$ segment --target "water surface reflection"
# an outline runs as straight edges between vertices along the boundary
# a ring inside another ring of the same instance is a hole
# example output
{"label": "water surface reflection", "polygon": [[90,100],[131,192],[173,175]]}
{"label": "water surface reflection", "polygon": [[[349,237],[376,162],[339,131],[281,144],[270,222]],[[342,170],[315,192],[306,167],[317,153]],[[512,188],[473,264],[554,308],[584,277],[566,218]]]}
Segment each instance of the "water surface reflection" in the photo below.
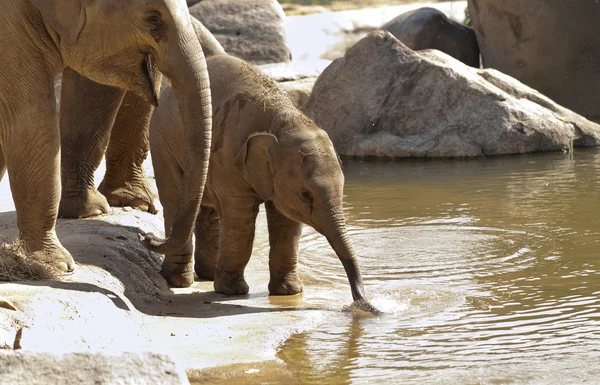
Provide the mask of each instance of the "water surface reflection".
{"label": "water surface reflection", "polygon": [[[600,240],[600,210],[597,205],[600,188],[600,152],[593,150],[566,154],[548,154],[462,161],[369,162],[345,161],[346,188],[346,209],[352,240],[361,258],[367,289],[376,304],[390,313],[383,318],[363,318],[344,312],[333,313],[317,331],[295,335],[281,347],[279,355],[302,382],[328,384],[373,383],[554,383],[595,382],[600,348],[600,264],[597,252]],[[301,273],[306,287],[305,302],[331,308],[341,308],[350,301],[347,283],[340,264],[324,239],[310,229],[305,229],[301,249]]]}

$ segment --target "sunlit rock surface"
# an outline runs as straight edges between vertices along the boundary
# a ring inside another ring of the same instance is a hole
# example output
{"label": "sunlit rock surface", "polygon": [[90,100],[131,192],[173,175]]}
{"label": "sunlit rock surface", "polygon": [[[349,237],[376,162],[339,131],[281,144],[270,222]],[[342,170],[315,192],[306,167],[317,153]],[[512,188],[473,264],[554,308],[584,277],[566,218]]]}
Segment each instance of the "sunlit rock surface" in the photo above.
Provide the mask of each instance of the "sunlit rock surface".
{"label": "sunlit rock surface", "polygon": [[481,70],[469,67],[438,50],[412,51],[388,32],[380,31],[372,33],[348,50],[344,57],[336,60],[320,75],[304,108],[330,136],[338,152],[343,155],[398,158],[409,157],[466,157],[486,155],[518,154],[545,151],[561,151],[576,146],[596,146],[600,144],[600,126],[556,104],[548,98],[508,76],[494,70]]}
{"label": "sunlit rock surface", "polygon": [[212,32],[228,53],[254,63],[270,63],[290,61],[291,55],[286,42],[284,26],[285,15],[279,3],[275,0],[205,0],[189,7],[190,14],[198,19]]}
{"label": "sunlit rock surface", "polygon": [[60,355],[45,353],[21,352],[0,352],[0,384],[23,385],[45,385],[50,384],[73,385],[122,384],[171,385],[181,385],[190,384],[183,370],[167,356],[163,355],[147,353],[143,354],[129,353],[110,355],[94,353],[75,353]]}
{"label": "sunlit rock surface", "polygon": [[514,0],[508,1],[486,0],[469,0],[469,7],[472,17],[473,25],[482,54],[483,67],[493,68],[516,78],[551,98],[560,104],[596,121],[600,120],[600,40],[598,30],[600,16],[600,2],[593,0],[569,1],[565,2],[550,0]]}

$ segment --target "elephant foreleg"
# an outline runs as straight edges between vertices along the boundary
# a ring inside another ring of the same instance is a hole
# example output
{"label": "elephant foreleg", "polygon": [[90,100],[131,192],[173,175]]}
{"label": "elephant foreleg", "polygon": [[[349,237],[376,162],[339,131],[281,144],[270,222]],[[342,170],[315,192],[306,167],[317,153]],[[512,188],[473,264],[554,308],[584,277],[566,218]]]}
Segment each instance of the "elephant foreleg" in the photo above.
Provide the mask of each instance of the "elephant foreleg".
{"label": "elephant foreleg", "polygon": [[[2,146],[10,180],[10,186],[17,214],[17,223],[24,249],[39,261],[53,265],[63,271],[72,271],[75,266],[73,259],[67,250],[60,244],[55,231],[61,188],[60,173],[60,133],[56,122],[54,93],[49,91],[46,99],[37,105],[28,107],[25,114],[17,120],[11,135],[4,135]],[[37,94],[35,98],[42,98]]]}
{"label": "elephant foreleg", "polygon": [[215,277],[214,287],[216,292],[231,295],[237,295],[248,294],[249,288],[244,277],[244,270],[251,256],[255,230],[255,223],[258,212],[258,204],[254,198],[220,196],[221,228],[219,250],[219,255]]}
{"label": "elephant foreleg", "polygon": [[111,129],[125,92],[117,88],[98,84],[79,74],[70,68],[66,68],[63,73],[60,122],[61,148],[62,194],[58,216],[70,218],[88,217],[108,212],[109,207],[106,198],[96,188],[94,182],[94,173],[101,161],[107,146]]}
{"label": "elephant foreleg", "polygon": [[196,221],[195,230],[195,247],[194,251],[195,271],[198,277],[202,279],[211,281],[215,279],[215,272],[218,258],[220,234],[220,221],[218,213],[214,208],[203,206]]}
{"label": "elephant foreleg", "polygon": [[271,201],[265,204],[268,224],[270,250],[269,257],[270,282],[268,286],[270,294],[275,295],[289,295],[301,293],[303,290],[302,283],[297,272],[298,246],[302,228],[302,224],[288,218],[279,211]]}
{"label": "elephant foreleg", "polygon": [[103,180],[98,189],[106,198],[111,206],[129,206],[156,214],[157,210],[154,205],[154,196],[144,172],[142,165],[147,156],[149,149],[149,124],[153,109],[151,105],[132,92],[127,92],[124,98],[111,131],[109,144],[106,153],[106,173]]}

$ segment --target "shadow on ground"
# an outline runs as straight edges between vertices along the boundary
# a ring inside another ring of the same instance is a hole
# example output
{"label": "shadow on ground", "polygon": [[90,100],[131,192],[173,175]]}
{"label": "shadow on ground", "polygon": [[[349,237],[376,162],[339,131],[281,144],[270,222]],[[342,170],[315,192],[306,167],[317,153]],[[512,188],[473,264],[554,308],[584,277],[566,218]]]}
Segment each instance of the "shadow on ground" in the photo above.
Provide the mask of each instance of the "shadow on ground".
{"label": "shadow on ground", "polygon": [[[226,296],[212,291],[212,282],[197,282],[192,288],[172,290],[160,274],[162,256],[145,249],[137,239],[137,234],[145,231],[160,232],[162,217],[141,212],[113,209],[112,213],[92,219],[60,219],[57,224],[57,234],[62,243],[72,254],[77,264],[75,273],[63,275],[59,281],[25,281],[18,284],[39,287],[47,287],[60,290],[93,293],[97,293],[109,298],[118,309],[129,311],[135,309],[147,315],[194,318],[212,318],[248,314],[316,310],[324,310],[304,307],[289,307],[261,306],[251,305],[256,302],[267,303],[268,292],[256,292],[243,296]],[[17,237],[16,222],[16,212],[0,213],[0,235],[6,239],[13,239]]]}

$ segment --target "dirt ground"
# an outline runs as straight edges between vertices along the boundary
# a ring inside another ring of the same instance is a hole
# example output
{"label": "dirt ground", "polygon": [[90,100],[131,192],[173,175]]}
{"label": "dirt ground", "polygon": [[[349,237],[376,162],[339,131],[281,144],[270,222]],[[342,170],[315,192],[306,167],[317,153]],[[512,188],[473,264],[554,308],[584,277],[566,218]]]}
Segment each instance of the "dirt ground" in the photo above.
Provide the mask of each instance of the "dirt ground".
{"label": "dirt ground", "polygon": [[330,3],[332,4],[307,5],[292,3],[283,3],[281,4],[287,16],[299,15],[303,15],[326,12],[329,11],[338,11],[351,10],[365,8],[370,8],[417,3],[428,3],[445,1],[447,0],[335,0]]}

